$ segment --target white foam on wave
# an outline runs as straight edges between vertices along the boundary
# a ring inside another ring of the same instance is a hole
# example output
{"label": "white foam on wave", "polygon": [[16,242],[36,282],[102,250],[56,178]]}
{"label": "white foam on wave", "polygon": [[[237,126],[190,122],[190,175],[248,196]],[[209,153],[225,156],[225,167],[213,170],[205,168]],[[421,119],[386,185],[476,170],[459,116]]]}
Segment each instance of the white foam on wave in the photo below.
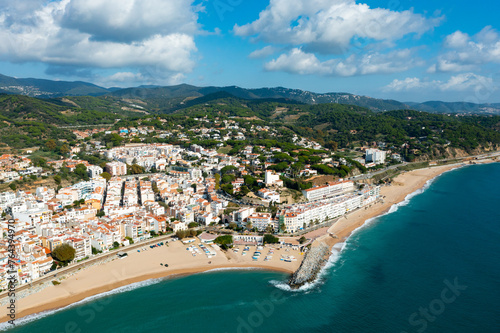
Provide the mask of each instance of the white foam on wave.
{"label": "white foam on wave", "polygon": [[223,271],[245,271],[262,270],[266,270],[266,268],[256,267],[224,267],[222,268],[216,268],[212,269],[202,272],[198,273],[201,274],[214,272]]}
{"label": "white foam on wave", "polygon": [[366,220],[362,225],[352,231],[352,233],[346,238],[345,242],[338,243],[334,245],[331,251],[331,254],[327,262],[322,268],[313,282],[307,283],[297,289],[292,289],[286,282],[273,280],[269,282],[277,288],[285,291],[294,292],[306,292],[324,283],[324,279],[330,268],[334,267],[341,257],[342,252],[345,250],[351,238],[361,230],[372,224],[383,216],[396,212],[399,208],[407,205],[410,203],[411,199],[420,194],[424,193],[432,184],[435,180],[443,174],[461,168],[457,167],[446,171],[435,177],[427,181],[424,186],[407,195],[404,200],[396,204],[392,205],[386,213],[377,216]]}
{"label": "white foam on wave", "polygon": [[334,266],[341,257],[341,253],[345,247],[345,243],[338,243],[334,245],[331,251],[331,254],[325,264],[317,275],[316,279],[312,282],[308,282],[296,289],[292,289],[287,283],[282,281],[272,280],[269,283],[275,287],[282,290],[290,292],[309,292],[313,289],[324,283],[324,278],[327,274],[328,270]]}
{"label": "white foam on wave", "polygon": [[56,309],[33,314],[19,319],[15,319],[15,326],[13,326],[7,322],[3,323],[0,323],[0,331],[5,331],[14,327],[21,326],[54,314],[71,308],[77,306],[90,302],[94,301],[98,299],[112,295],[126,292],[130,291],[144,287],[156,284],[164,280],[164,278],[157,279],[152,279],[144,281],[134,283],[111,290],[106,292],[91,296],[77,302],[71,304],[67,306]]}

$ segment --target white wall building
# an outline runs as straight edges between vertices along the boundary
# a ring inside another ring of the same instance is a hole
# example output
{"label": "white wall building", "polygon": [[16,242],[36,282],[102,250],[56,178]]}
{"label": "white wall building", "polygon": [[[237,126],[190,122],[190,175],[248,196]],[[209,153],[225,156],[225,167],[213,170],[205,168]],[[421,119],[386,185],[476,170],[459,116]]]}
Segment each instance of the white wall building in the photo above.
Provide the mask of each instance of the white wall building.
{"label": "white wall building", "polygon": [[377,149],[367,149],[366,151],[366,155],[365,159],[366,163],[370,163],[381,164],[385,163],[386,155],[386,151],[382,151]]}

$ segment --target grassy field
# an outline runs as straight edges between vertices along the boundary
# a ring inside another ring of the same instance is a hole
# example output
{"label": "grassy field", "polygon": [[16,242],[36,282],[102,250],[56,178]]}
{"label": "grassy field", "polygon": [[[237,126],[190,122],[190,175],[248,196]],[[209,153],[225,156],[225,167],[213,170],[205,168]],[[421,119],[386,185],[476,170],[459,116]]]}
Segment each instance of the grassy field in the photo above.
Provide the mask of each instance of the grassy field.
{"label": "grassy field", "polygon": [[229,145],[224,147],[223,147],[217,150],[217,153],[222,154],[228,154],[229,152],[233,147]]}

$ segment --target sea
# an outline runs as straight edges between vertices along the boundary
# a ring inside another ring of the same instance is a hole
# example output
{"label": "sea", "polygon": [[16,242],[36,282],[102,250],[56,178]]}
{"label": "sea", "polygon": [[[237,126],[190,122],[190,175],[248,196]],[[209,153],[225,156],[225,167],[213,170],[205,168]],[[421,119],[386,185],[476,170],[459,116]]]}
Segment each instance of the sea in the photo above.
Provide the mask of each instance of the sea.
{"label": "sea", "polygon": [[[345,242],[336,246],[328,263],[317,281],[293,292],[286,285],[287,275],[263,270],[219,270],[187,276],[141,282],[90,298],[68,307],[18,320],[15,328],[8,328],[8,332],[72,332],[233,332],[242,333],[265,332],[394,332],[399,333],[422,332],[500,332],[500,163],[462,167],[445,173],[430,182],[422,189],[408,196],[405,201],[392,207],[389,213],[368,221]],[[4,324],[0,328],[5,329],[10,325]]]}

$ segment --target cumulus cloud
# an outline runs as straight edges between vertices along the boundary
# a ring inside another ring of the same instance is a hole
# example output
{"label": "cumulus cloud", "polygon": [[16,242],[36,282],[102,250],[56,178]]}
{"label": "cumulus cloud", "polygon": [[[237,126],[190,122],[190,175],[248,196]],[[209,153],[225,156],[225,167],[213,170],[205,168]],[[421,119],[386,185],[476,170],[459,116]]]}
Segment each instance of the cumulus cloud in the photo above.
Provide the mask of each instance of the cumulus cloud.
{"label": "cumulus cloud", "polygon": [[399,72],[404,71],[421,64],[421,62],[413,56],[414,51],[409,49],[394,51],[385,54],[373,52],[361,55],[352,55],[346,58],[340,58],[321,61],[314,54],[305,52],[299,48],[294,48],[289,53],[283,54],[276,58],[265,64],[265,69],[269,71],[283,71],[295,74],[311,74],[331,76],[349,76]]}
{"label": "cumulus cloud", "polygon": [[234,25],[234,34],[241,36],[250,36],[266,42],[298,46],[303,45],[306,51],[333,54],[345,53],[351,47],[351,42],[354,37],[363,38],[375,41],[390,43],[409,34],[420,35],[434,28],[441,22],[442,18],[427,18],[412,11],[404,11],[400,12],[381,8],[371,8],[365,4],[359,4],[354,0],[271,0],[270,5],[259,14],[259,18],[253,22],[240,26]]}
{"label": "cumulus cloud", "polygon": [[186,73],[191,71],[195,64],[192,56],[197,50],[194,39],[197,27],[197,8],[191,4],[195,0],[174,0],[170,1],[150,0],[68,0],[42,1],[28,0],[32,7],[15,5],[0,14],[0,59],[15,62],[40,62],[51,65],[55,68],[67,66],[72,67],[113,68],[130,67],[141,69],[154,66],[156,74],[170,77],[177,73]]}
{"label": "cumulus cloud", "polygon": [[433,90],[437,90],[445,92],[453,91],[457,92],[474,91],[486,90],[492,92],[498,89],[493,79],[472,73],[465,73],[450,77],[448,81],[434,80],[422,80],[415,77],[402,80],[395,79],[388,85],[383,88],[384,91],[391,92],[412,91]]}
{"label": "cumulus cloud", "polygon": [[197,31],[197,15],[191,5],[194,0],[146,0],[70,0],[66,6],[60,20],[62,27],[72,29],[91,35],[92,39],[125,42],[143,40],[157,34],[168,34],[174,32],[192,34]]}
{"label": "cumulus cloud", "polygon": [[444,45],[444,52],[438,56],[436,63],[429,67],[428,72],[432,73],[437,72],[449,72],[468,71],[476,69],[485,64],[493,63],[500,64],[500,35],[496,30],[488,26],[475,35],[471,36],[458,30],[445,38]]}

